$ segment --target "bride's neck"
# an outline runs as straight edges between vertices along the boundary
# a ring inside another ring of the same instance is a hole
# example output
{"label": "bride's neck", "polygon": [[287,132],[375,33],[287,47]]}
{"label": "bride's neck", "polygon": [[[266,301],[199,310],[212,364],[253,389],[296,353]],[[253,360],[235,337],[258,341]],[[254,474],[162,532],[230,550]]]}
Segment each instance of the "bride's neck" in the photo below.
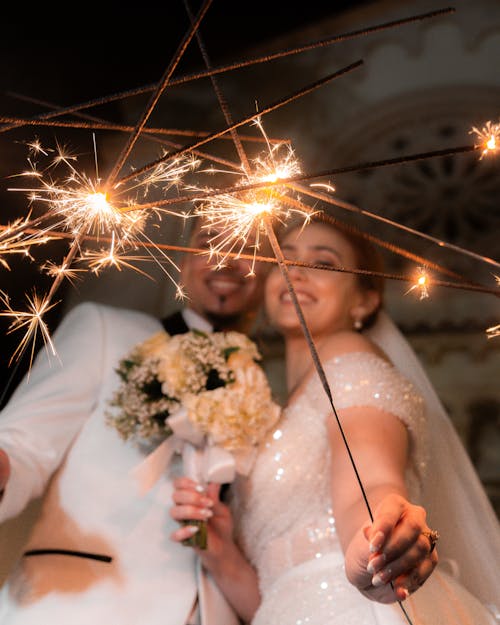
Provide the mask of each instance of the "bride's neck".
{"label": "bride's neck", "polygon": [[[287,387],[289,398],[298,389],[312,370],[313,366],[313,362],[310,347],[303,335],[302,337],[287,338],[285,346],[286,362],[286,375]],[[316,349],[318,349],[318,345],[315,343]]]}

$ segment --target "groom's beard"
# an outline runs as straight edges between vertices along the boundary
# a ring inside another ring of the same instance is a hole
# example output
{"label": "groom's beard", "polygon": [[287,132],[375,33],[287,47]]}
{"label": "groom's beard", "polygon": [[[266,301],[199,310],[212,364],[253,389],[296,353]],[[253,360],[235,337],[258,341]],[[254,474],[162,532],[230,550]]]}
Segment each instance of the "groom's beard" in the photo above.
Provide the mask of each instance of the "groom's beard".
{"label": "groom's beard", "polygon": [[[241,313],[233,313],[225,314],[222,312],[207,312],[206,315],[213,327],[213,332],[224,331],[234,328],[240,322],[242,315]],[[220,308],[223,308],[226,298],[225,294],[219,297]]]}

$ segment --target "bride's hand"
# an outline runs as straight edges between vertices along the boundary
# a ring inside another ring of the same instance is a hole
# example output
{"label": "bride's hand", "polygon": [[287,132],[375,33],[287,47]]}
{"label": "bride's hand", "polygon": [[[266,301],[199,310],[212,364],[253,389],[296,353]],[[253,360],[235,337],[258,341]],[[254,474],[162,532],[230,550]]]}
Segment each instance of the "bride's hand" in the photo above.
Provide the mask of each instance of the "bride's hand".
{"label": "bride's hand", "polygon": [[410,503],[400,495],[392,494],[385,497],[375,509],[373,523],[367,524],[357,532],[346,551],[346,572],[348,579],[366,595],[379,601],[386,602],[402,601],[419,588],[431,574],[438,561],[436,549],[431,550],[432,542],[428,535],[431,531],[426,522],[426,511],[421,507]]}
{"label": "bride's hand", "polygon": [[[216,564],[221,556],[232,543],[233,523],[232,516],[228,506],[219,500],[220,484],[210,483],[205,490],[194,481],[186,477],[179,477],[174,482],[174,489],[172,497],[174,504],[170,510],[170,516],[179,523],[188,519],[207,521],[207,549],[203,550],[193,547],[199,555],[204,565],[209,569]],[[197,526],[183,525],[169,536],[173,541],[180,542],[192,537],[198,530]]]}

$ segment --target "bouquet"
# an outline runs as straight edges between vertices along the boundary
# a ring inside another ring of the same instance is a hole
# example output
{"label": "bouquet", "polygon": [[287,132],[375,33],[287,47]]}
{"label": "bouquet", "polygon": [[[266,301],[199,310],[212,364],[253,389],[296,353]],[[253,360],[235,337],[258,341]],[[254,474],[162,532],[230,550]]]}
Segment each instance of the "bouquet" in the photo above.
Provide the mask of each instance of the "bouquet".
{"label": "bouquet", "polygon": [[[146,472],[151,482],[151,472],[158,473],[158,467],[165,468],[174,452],[182,454],[185,472],[198,482],[231,482],[236,472],[247,474],[251,468],[258,444],[279,418],[280,408],[273,400],[266,376],[258,362],[261,357],[256,345],[246,336],[237,332],[217,332],[208,334],[194,330],[183,334],[171,336],[162,331],[135,347],[119,364],[117,369],[121,382],[110,403],[107,419],[124,440],[132,439],[141,444],[156,446],[156,450],[146,460]],[[185,523],[200,525],[200,529],[188,543],[206,548],[206,522],[190,521]]]}

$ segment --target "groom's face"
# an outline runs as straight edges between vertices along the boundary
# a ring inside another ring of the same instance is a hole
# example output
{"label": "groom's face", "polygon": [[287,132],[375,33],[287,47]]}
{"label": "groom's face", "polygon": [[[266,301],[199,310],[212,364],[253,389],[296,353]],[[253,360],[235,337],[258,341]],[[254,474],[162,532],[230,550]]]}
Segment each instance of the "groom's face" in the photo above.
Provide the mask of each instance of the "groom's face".
{"label": "groom's face", "polygon": [[[268,269],[265,263],[255,263],[252,274],[252,260],[228,257],[223,267],[217,267],[217,259],[203,253],[186,253],[182,261],[181,270],[181,281],[188,298],[188,305],[194,310],[210,321],[216,320],[223,325],[226,319],[232,328],[237,329],[249,319],[254,317],[263,300],[264,279]],[[215,233],[202,227],[202,223],[197,223],[190,241],[190,247],[209,250],[211,240]],[[242,252],[252,255],[254,249],[249,247],[248,251]]]}

